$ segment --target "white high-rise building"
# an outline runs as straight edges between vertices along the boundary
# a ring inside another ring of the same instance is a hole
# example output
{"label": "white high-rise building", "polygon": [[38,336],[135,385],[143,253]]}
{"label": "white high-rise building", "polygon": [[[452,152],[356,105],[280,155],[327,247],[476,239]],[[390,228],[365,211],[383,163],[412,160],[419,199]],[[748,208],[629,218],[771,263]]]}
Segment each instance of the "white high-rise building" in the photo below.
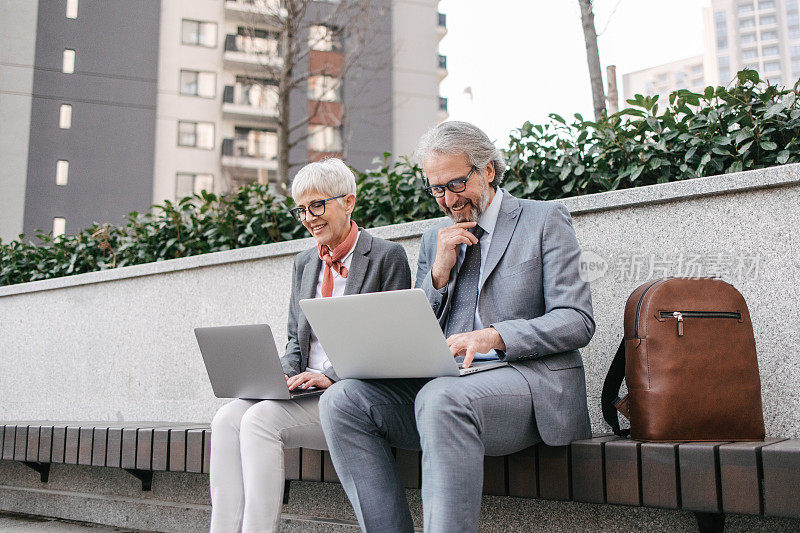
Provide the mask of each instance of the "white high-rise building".
{"label": "white high-rise building", "polygon": [[[698,90],[705,86],[727,85],[733,81],[737,72],[746,68],[756,70],[762,78],[784,86],[793,86],[800,76],[800,0],[712,0],[711,6],[704,9],[704,52],[698,56],[649,68],[622,76],[625,99],[630,98],[635,94],[662,95],[662,99],[671,92],[680,89]],[[702,80],[697,76],[702,71]]]}

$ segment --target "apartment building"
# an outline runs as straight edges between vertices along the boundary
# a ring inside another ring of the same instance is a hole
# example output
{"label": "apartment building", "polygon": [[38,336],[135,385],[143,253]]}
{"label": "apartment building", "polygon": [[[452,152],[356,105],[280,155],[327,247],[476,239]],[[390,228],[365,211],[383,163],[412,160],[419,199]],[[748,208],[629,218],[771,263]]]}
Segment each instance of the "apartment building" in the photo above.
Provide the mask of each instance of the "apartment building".
{"label": "apartment building", "polygon": [[756,70],[763,79],[786,86],[793,86],[800,76],[800,13],[798,0],[712,0],[711,5],[704,9],[704,50],[702,54],[694,57],[623,75],[624,92],[626,99],[637,93],[652,95],[659,94],[664,98],[671,92],[682,88],[694,90],[710,85],[726,85],[733,82],[737,72],[746,68]]}
{"label": "apartment building", "polygon": [[[0,24],[0,109],[10,125],[0,131],[4,164],[0,169],[0,238],[5,242],[38,229],[60,233],[76,231],[95,222],[119,223],[128,212],[204,190],[222,193],[252,180],[273,184],[278,180],[278,97],[276,73],[282,65],[283,36],[279,19],[264,14],[287,14],[280,0],[128,0],[121,2],[93,0],[0,0],[2,12],[19,14],[14,25],[5,16]],[[293,124],[290,178],[304,162],[332,155],[343,157],[356,168],[366,168],[386,151],[410,155],[420,134],[446,117],[446,100],[439,97],[439,84],[446,74],[446,58],[438,54],[438,43],[446,32],[446,18],[438,12],[438,0],[373,0],[369,54],[351,60],[352,45],[327,23],[326,13],[338,2],[310,2],[303,38],[309,43],[295,71],[303,79],[287,100]]]}

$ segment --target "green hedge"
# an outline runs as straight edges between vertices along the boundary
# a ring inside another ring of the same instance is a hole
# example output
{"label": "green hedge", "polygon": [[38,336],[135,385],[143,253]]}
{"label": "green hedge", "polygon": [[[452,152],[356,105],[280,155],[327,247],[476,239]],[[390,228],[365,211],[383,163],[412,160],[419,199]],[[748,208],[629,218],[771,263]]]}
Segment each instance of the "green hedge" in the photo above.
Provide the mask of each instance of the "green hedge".
{"label": "green hedge", "polygon": [[[554,114],[547,124],[535,125],[528,122],[511,134],[507,156],[509,169],[503,186],[518,197],[551,199],[791,163],[800,161],[800,106],[797,83],[791,90],[762,83],[755,71],[742,71],[733,87],[709,87],[701,94],[683,90],[673,93],[661,113],[658,98],[638,96],[627,102],[632,106],[599,122],[587,121],[577,114],[571,123]],[[305,229],[288,215],[291,199],[271,194],[264,185],[249,184],[222,198],[208,192],[155,206],[147,213],[131,213],[124,225],[94,225],[75,234],[53,239],[50,234],[37,233],[38,245],[23,238],[0,246],[0,286],[305,237]],[[422,169],[405,159],[392,163],[388,153],[377,169],[357,173],[358,201],[354,219],[365,228],[441,216],[436,203],[422,191]]]}

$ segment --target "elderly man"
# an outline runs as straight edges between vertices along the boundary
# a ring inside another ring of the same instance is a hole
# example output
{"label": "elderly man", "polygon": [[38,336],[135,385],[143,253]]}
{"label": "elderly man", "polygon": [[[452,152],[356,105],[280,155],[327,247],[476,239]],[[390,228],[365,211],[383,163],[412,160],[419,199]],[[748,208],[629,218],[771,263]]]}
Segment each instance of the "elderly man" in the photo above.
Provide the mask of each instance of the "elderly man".
{"label": "elderly man", "polygon": [[334,384],[320,399],[321,422],[336,470],[364,531],[412,531],[413,526],[404,491],[395,468],[391,447],[422,449],[422,495],[425,532],[477,531],[482,489],[484,455],[507,455],[542,441],[555,447],[590,436],[584,373],[579,349],[588,343],[595,329],[589,285],[579,277],[580,251],[568,212],[562,204],[518,199],[499,187],[505,168],[504,158],[482,130],[466,122],[441,123],[421,139],[417,154],[423,165],[430,193],[450,220],[422,235],[415,286],[425,290],[454,356],[463,356],[465,367],[475,358],[507,360],[508,366],[460,377],[442,377],[430,380],[344,380]]}

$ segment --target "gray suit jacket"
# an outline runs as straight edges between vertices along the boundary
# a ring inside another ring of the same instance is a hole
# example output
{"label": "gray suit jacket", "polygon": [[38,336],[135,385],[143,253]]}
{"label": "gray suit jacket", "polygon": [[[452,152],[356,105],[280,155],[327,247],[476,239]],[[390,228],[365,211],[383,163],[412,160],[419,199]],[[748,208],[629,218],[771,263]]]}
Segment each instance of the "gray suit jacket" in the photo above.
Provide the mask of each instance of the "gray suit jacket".
{"label": "gray suit jacket", "polygon": [[[411,278],[408,259],[404,249],[400,244],[374,237],[361,229],[353,254],[345,287],[344,295],[404,289],[410,288]],[[311,326],[299,306],[299,300],[315,297],[319,274],[323,263],[319,258],[316,247],[297,254],[294,261],[287,333],[288,337],[285,353],[281,360],[284,372],[290,376],[297,374],[305,370],[307,366],[311,339]],[[332,367],[323,373],[334,381],[339,380]]]}
{"label": "gray suit jacket", "polygon": [[[589,285],[579,277],[580,249],[571,222],[569,213],[563,204],[518,199],[501,189],[503,196],[497,222],[484,267],[478,310],[482,324],[496,328],[507,347],[500,357],[521,372],[529,384],[538,428],[544,442],[549,445],[565,445],[573,440],[591,437],[586,395],[585,375],[579,349],[587,345],[595,330]],[[423,234],[419,257],[416,286],[425,290],[437,317],[443,327],[449,313],[456,272],[454,267],[445,293],[433,288],[430,271],[436,254],[438,230],[453,223],[447,220]]]}

